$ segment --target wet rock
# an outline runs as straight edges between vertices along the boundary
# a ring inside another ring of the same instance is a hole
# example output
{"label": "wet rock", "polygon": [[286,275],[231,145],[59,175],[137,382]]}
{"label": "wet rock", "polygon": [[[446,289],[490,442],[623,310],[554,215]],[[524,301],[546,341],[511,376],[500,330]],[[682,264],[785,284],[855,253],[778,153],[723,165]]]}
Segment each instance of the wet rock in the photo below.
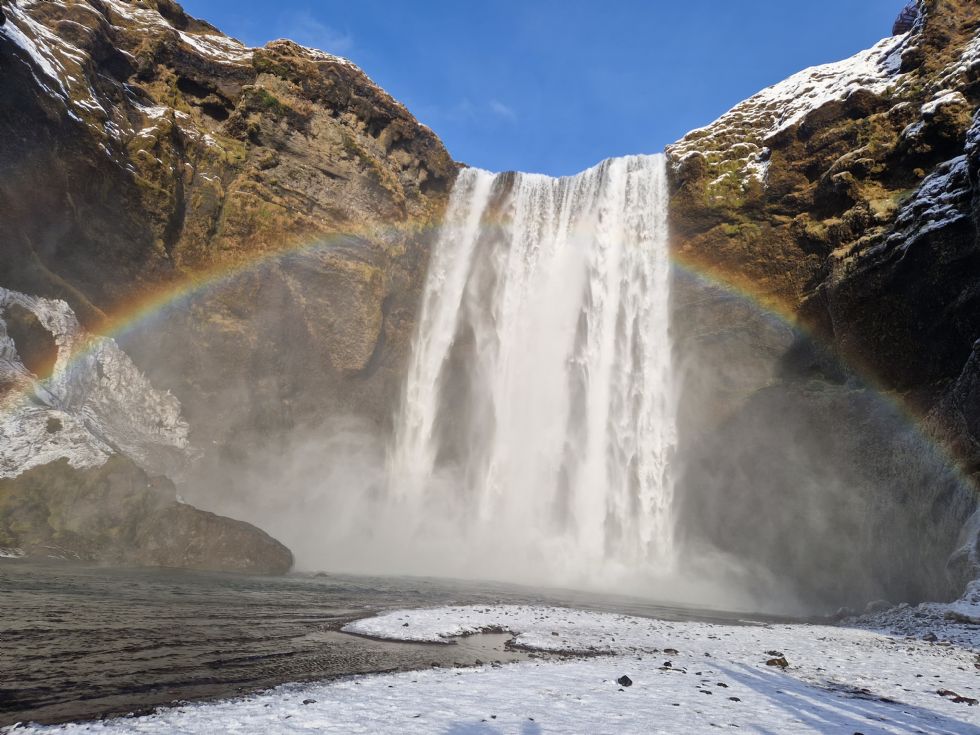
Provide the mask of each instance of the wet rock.
{"label": "wet rock", "polygon": [[134,566],[151,566],[281,575],[292,567],[292,555],[286,547],[252,525],[196,509],[177,501],[173,484],[164,478],[150,476],[130,460],[116,454],[100,467],[81,470],[70,467],[66,459],[33,469],[14,478],[0,480],[0,547],[10,546],[22,549],[27,556],[49,557],[55,551],[60,558]]}
{"label": "wet rock", "polygon": [[962,624],[980,626],[980,618],[970,616],[956,611],[951,610],[944,613],[944,619]]}
{"label": "wet rock", "polygon": [[876,600],[868,603],[865,608],[865,614],[874,614],[885,611],[891,608],[892,604],[885,600]]}
{"label": "wet rock", "polygon": [[937,694],[942,697],[946,698],[957,704],[965,704],[969,706],[978,706],[978,700],[976,699],[960,695],[953,691],[944,689],[937,691]]}

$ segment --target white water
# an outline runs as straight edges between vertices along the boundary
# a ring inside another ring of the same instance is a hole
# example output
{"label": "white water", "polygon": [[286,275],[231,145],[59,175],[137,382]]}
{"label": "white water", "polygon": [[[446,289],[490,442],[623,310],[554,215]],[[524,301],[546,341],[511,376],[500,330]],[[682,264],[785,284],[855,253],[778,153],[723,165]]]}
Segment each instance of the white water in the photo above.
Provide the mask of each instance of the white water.
{"label": "white water", "polygon": [[668,574],[673,564],[671,456],[675,441],[675,397],[671,366],[665,160],[660,155],[612,159],[571,178],[464,170],[455,185],[443,230],[433,253],[404,400],[388,462],[389,498],[413,539],[402,560],[428,548],[424,571],[484,574],[567,583],[593,583],[643,573]]}

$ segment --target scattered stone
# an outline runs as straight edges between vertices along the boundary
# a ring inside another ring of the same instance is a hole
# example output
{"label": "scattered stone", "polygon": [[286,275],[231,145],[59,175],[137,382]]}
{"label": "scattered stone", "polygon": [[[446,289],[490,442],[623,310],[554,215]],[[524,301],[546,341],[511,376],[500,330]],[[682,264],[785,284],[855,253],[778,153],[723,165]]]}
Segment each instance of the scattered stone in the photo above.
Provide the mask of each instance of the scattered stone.
{"label": "scattered stone", "polygon": [[742,700],[738,697],[733,696],[728,698],[730,702],[731,701],[735,702],[739,702]]}
{"label": "scattered stone", "polygon": [[943,689],[937,691],[937,694],[942,697],[949,699],[954,703],[961,704],[966,704],[969,706],[978,706],[978,699],[967,697],[950,690]]}
{"label": "scattered stone", "polygon": [[972,617],[949,609],[944,615],[944,619],[954,622],[967,625],[980,625],[980,618]]}
{"label": "scattered stone", "polygon": [[938,642],[938,636],[933,632],[928,632],[923,636],[922,640],[928,642]]}
{"label": "scattered stone", "polygon": [[316,703],[317,700],[309,698],[308,699],[304,699],[302,703],[304,705],[308,705]]}
{"label": "scattered stone", "polygon": [[628,687],[632,686],[633,682],[627,675],[622,675],[617,681],[618,684],[624,687]]}
{"label": "scattered stone", "polygon": [[882,600],[876,600],[868,603],[865,608],[865,614],[874,614],[885,611],[891,608],[893,606],[888,601]]}
{"label": "scattered stone", "polygon": [[679,655],[679,651],[675,649],[671,648],[666,648],[662,651],[667,655]]}

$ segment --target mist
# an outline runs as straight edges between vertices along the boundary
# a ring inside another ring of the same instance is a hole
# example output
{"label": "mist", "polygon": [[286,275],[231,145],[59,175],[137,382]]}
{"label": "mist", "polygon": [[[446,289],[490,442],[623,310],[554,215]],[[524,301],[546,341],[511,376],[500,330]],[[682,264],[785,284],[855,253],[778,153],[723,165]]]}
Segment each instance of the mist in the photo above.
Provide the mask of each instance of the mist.
{"label": "mist", "polygon": [[[288,545],[300,571],[453,577],[610,592],[699,607],[805,615],[828,613],[882,599],[895,603],[955,597],[976,570],[975,539],[964,529],[976,510],[976,494],[923,426],[899,408],[900,400],[875,391],[829,351],[738,293],[669,264],[662,157],[637,157],[604,164],[569,180],[467,172],[455,189],[446,222],[434,238],[426,285],[416,295],[419,310],[397,315],[413,328],[399,332],[389,304],[369,361],[355,372],[338,366],[335,356],[319,352],[309,330],[339,329],[304,317],[308,290],[349,305],[343,282],[320,275],[339,247],[267,264],[163,318],[152,340],[136,336],[124,344],[158,383],[206,400],[183,400],[194,443],[204,453],[179,488],[185,502],[253,523]],[[221,312],[240,307],[248,293],[250,334],[227,333]],[[180,349],[189,330],[209,349],[191,353]]]}

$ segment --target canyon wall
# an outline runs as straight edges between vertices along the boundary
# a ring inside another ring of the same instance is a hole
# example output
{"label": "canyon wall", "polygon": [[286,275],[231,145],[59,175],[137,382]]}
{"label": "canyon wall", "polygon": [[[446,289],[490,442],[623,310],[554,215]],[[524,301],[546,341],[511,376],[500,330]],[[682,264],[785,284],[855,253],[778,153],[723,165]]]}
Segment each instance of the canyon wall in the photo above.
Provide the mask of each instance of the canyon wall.
{"label": "canyon wall", "polygon": [[172,390],[182,405],[198,461],[187,483],[205,489],[204,503],[236,489],[225,468],[245,465],[258,449],[276,454],[276,443],[326,416],[355,416],[366,432],[386,432],[401,380],[434,223],[439,220],[458,168],[435,135],[349,61],[281,39],[254,50],[187,14],[172,0],[3,1],[0,31],[0,219],[0,284],[15,291],[66,302],[87,331],[112,334],[153,384]]}
{"label": "canyon wall", "polygon": [[811,602],[859,603],[877,595],[894,601],[955,595],[976,571],[976,540],[960,536],[962,525],[977,506],[973,481],[979,472],[976,344],[980,334],[980,247],[977,228],[980,205],[977,107],[980,101],[980,9],[975,2],[927,0],[914,28],[846,61],[806,70],[736,106],[720,119],[669,147],[672,183],[671,218],[676,260],[682,266],[674,299],[678,358],[684,377],[680,444],[685,450],[679,522],[691,541],[761,565]]}

